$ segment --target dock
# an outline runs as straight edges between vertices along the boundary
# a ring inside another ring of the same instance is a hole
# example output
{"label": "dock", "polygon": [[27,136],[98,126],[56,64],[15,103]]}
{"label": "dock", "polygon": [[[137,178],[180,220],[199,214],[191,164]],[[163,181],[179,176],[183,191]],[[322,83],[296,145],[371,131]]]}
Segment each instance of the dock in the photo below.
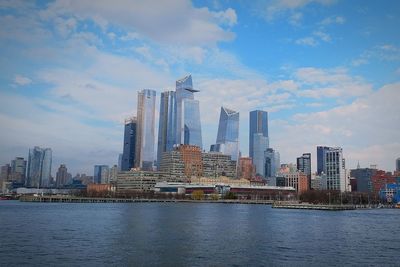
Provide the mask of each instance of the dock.
{"label": "dock", "polygon": [[327,205],[313,204],[293,203],[290,204],[286,203],[282,203],[277,202],[273,203],[272,208],[291,209],[296,209],[317,210],[337,211],[346,210],[354,210],[357,208],[353,205]]}
{"label": "dock", "polygon": [[209,200],[203,200],[181,199],[153,199],[131,198],[111,198],[89,197],[62,196],[39,196],[25,195],[20,197],[20,202],[35,202],[58,203],[151,203],[155,202],[162,203],[210,203],[235,204],[251,204],[272,205],[274,201],[272,200],[244,200],[238,199],[230,200],[232,199]]}

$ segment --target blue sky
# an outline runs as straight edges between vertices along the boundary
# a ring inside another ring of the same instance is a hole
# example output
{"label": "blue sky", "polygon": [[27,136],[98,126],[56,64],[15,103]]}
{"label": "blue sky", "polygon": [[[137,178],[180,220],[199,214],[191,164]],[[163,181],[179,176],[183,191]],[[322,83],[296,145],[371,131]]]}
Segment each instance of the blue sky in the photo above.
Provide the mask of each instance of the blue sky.
{"label": "blue sky", "polygon": [[53,174],[60,163],[65,163],[72,173],[81,172],[92,173],[94,164],[116,164],[118,155],[122,151],[123,119],[136,113],[137,91],[148,87],[160,92],[174,89],[174,81],[191,72],[195,88],[201,91],[196,96],[200,101],[204,148],[215,142],[220,105],[240,111],[240,145],[243,156],[248,154],[248,114],[251,109],[263,109],[270,113],[270,146],[281,152],[281,162],[291,163],[304,152],[312,152],[315,170],[316,145],[343,146],[348,168],[354,168],[358,162],[365,167],[375,163],[382,169],[393,170],[395,158],[400,157],[400,32],[400,3],[396,1],[336,1],[332,0],[226,1],[71,1],[0,1],[0,131],[0,164],[8,163],[15,156],[27,156],[29,148],[36,145],[53,148]]}

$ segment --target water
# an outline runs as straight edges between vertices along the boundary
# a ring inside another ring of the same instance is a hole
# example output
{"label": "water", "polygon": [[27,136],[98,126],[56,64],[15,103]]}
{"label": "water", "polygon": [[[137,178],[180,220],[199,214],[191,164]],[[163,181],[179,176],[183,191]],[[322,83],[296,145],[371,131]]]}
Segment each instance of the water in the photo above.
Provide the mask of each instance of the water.
{"label": "water", "polygon": [[347,265],[360,266],[378,265],[400,266],[400,210],[388,210],[384,209],[335,212],[273,209],[269,206],[257,205],[174,203],[82,204],[64,203],[23,203],[16,201],[0,201],[0,266],[139,266],[147,265],[182,266],[339,266]]}

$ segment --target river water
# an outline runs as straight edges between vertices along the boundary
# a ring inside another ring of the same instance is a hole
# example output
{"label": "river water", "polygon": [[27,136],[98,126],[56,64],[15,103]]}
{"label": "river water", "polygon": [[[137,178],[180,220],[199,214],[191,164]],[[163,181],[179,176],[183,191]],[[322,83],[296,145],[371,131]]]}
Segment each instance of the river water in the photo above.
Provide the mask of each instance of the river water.
{"label": "river water", "polygon": [[266,205],[253,205],[202,203],[112,203],[98,204],[50,203],[24,203],[16,201],[0,201],[0,266],[161,266],[341,266],[345,265],[358,266],[400,266],[400,210],[390,209],[379,209],[347,211],[320,211],[273,209]]}

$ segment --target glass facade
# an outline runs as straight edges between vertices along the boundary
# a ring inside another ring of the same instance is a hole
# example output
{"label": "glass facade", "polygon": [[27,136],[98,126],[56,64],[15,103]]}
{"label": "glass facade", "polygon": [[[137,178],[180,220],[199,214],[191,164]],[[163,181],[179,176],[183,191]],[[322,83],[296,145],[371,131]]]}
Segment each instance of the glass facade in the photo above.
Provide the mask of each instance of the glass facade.
{"label": "glass facade", "polygon": [[328,147],[325,151],[323,159],[324,167],[323,171],[326,175],[327,181],[327,190],[339,190],[343,192],[346,191],[345,163],[342,152],[342,148],[332,148]]}
{"label": "glass facade", "polygon": [[256,133],[254,134],[253,143],[253,164],[255,165],[256,169],[256,174],[265,177],[265,151],[267,150],[268,146],[268,138],[266,137],[261,133]]}
{"label": "glass facade", "polygon": [[320,175],[324,170],[324,157],[325,153],[329,148],[330,147],[322,146],[317,146],[317,174]]}
{"label": "glass facade", "polygon": [[155,109],[156,91],[147,89],[144,89],[138,93],[137,120],[136,143],[135,163],[135,167],[138,167],[144,170],[152,170],[153,165],[155,157],[154,158],[155,138]]}
{"label": "glass facade", "polygon": [[303,153],[303,155],[302,156],[297,158],[297,169],[307,176],[308,182],[308,187],[311,188],[311,153]]}
{"label": "glass facade", "polygon": [[167,152],[171,151],[176,143],[176,93],[172,91],[168,91],[161,93],[160,106],[159,125],[158,136],[158,140],[157,161],[158,167],[160,166],[161,158],[163,152]]}
{"label": "glass facade", "polygon": [[256,134],[261,133],[264,137],[268,138],[268,113],[265,111],[260,110],[250,111],[249,132],[249,156],[254,159],[254,134]]}
{"label": "glass facade", "polygon": [[107,165],[95,165],[94,168],[93,182],[96,184],[101,184],[108,183],[109,175],[109,166]]}
{"label": "glass facade", "polygon": [[136,131],[137,121],[136,117],[134,117],[129,119],[125,120],[124,141],[122,158],[121,159],[121,170],[124,171],[128,171],[132,168],[134,167],[135,154],[136,146]]}
{"label": "glass facade", "polygon": [[39,147],[35,147],[29,150],[28,167],[28,173],[26,181],[26,187],[48,187],[50,182],[51,173],[52,155],[52,149],[48,148],[43,149]]}
{"label": "glass facade", "polygon": [[199,102],[194,99],[194,93],[199,91],[193,89],[192,80],[191,74],[181,79],[176,81],[176,144],[186,144],[200,146],[198,147],[202,148],[202,138],[200,117],[200,113]]}
{"label": "glass facade", "polygon": [[235,111],[222,107],[221,106],[221,110],[216,144],[211,146],[211,151],[216,151],[224,153],[222,154],[230,155],[232,160],[237,161],[239,156],[239,113]]}

